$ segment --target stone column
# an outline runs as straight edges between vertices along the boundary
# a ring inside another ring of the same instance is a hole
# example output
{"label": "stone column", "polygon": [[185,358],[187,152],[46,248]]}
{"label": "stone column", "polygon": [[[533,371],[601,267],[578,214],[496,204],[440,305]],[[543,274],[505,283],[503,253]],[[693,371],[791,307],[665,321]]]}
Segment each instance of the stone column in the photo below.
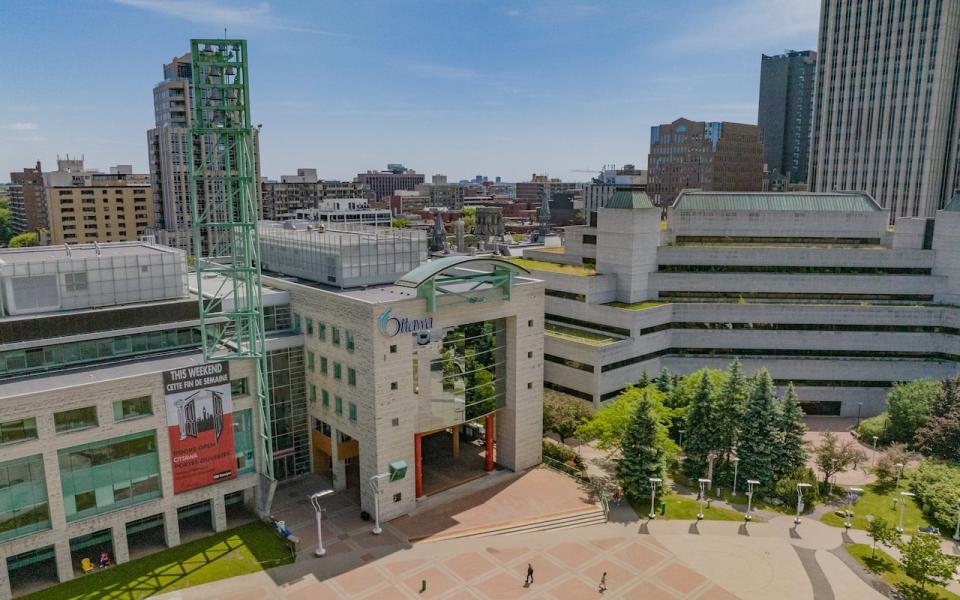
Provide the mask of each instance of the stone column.
{"label": "stone column", "polygon": [[346,473],[345,464],[339,456],[338,450],[338,439],[337,430],[331,426],[331,473],[333,480],[333,486],[335,491],[342,491],[346,489]]}
{"label": "stone column", "polygon": [[12,592],[9,577],[6,557],[0,559],[0,600],[8,600],[12,598]]}
{"label": "stone column", "polygon": [[454,458],[458,458],[460,451],[460,426],[459,425],[452,427],[452,450]]}
{"label": "stone column", "polygon": [[57,573],[60,584],[61,583],[74,579],[74,572],[68,539],[55,544],[55,554]]}
{"label": "stone column", "polygon": [[176,507],[164,511],[164,526],[165,540],[167,547],[174,547],[180,545],[180,536],[178,516]]}
{"label": "stone column", "polygon": [[414,438],[415,444],[414,448],[415,488],[415,496],[418,498],[423,496],[422,469],[422,447],[421,442],[422,438],[422,434],[415,434]]}
{"label": "stone column", "polygon": [[227,529],[227,522],[225,500],[222,494],[217,493],[211,501],[212,505],[212,524],[215,532],[221,532]]}
{"label": "stone column", "polygon": [[115,564],[121,564],[129,561],[129,549],[125,523],[121,522],[112,526],[111,532],[113,543],[113,560]]}

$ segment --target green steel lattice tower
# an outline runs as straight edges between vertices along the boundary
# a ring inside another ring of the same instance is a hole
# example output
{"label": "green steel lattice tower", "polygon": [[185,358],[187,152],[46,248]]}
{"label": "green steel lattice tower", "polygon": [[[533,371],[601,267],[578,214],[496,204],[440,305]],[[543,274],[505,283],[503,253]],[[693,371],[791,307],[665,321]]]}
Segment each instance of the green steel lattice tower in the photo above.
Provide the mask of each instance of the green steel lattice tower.
{"label": "green steel lattice tower", "polygon": [[262,463],[261,474],[273,481],[273,460],[270,412],[257,224],[259,213],[253,138],[249,108],[248,57],[246,40],[214,39],[192,39],[191,43],[193,115],[190,188],[193,248],[200,301],[200,315],[205,360],[253,359],[256,366],[256,390]]}

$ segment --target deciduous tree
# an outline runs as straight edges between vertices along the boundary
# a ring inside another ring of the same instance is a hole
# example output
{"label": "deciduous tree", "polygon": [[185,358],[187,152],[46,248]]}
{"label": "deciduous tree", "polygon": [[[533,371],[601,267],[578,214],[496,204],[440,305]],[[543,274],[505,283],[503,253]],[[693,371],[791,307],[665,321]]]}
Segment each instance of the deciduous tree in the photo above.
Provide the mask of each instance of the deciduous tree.
{"label": "deciduous tree", "polygon": [[562,443],[576,433],[578,427],[590,419],[591,413],[586,403],[580,399],[555,392],[549,391],[544,394],[543,409],[543,431],[551,431],[557,434]]}
{"label": "deciduous tree", "polygon": [[814,451],[816,464],[824,475],[823,483],[827,483],[833,475],[846,471],[854,462],[862,462],[866,460],[866,455],[851,439],[841,443],[836,434],[832,432],[827,432],[822,435],[820,443],[816,446]]}
{"label": "deciduous tree", "polygon": [[957,567],[957,559],[942,552],[939,537],[927,534],[916,534],[911,536],[909,541],[898,545],[901,555],[901,562],[907,575],[919,583],[921,592],[925,594],[925,589],[928,584],[934,584],[945,585],[953,576]]}
{"label": "deciduous tree", "polygon": [[876,517],[868,521],[867,530],[872,539],[872,552],[871,556],[875,557],[876,550],[878,544],[889,547],[893,546],[901,538],[894,528],[888,521],[881,517]]}

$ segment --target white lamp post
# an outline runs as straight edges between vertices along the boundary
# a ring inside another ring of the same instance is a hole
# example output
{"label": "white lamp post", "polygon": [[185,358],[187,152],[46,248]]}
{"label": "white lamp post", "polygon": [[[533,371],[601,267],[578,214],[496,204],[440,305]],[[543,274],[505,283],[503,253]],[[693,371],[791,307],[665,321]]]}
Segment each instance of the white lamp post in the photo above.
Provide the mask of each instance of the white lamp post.
{"label": "white lamp post", "polygon": [[734,464],[735,470],[733,482],[732,495],[735,498],[737,494],[736,487],[737,489],[738,466],[739,460],[736,456],[732,459]]}
{"label": "white lamp post", "polygon": [[315,511],[318,537],[317,546],[315,553],[316,557],[321,557],[325,555],[326,551],[323,546],[322,541],[322,531],[321,527],[322,511],[320,504],[320,499],[333,493],[333,489],[330,489],[315,493],[310,496],[310,501]]}
{"label": "white lamp post", "polygon": [[845,515],[844,527],[849,530],[852,526],[851,518],[852,516],[852,506],[863,492],[863,489],[858,487],[852,487],[847,490],[848,494],[848,506]]}
{"label": "white lamp post", "polygon": [[902,463],[896,463],[895,468],[896,466],[896,488],[894,489],[899,489],[900,480],[903,472],[904,464]]}
{"label": "white lamp post", "polygon": [[704,515],[703,513],[707,486],[711,485],[711,480],[706,478],[699,478],[698,481],[700,494],[699,495],[699,511],[696,516],[698,521],[703,519]]}
{"label": "white lamp post", "polygon": [[914,494],[910,492],[900,492],[901,500],[900,504],[899,523],[896,529],[897,532],[902,534],[904,531],[903,523],[904,519],[905,506],[908,498],[914,497]]}
{"label": "white lamp post", "polygon": [[812,485],[808,483],[797,483],[797,500],[795,524],[798,525],[801,523],[800,515],[803,509],[803,489],[812,487]]}
{"label": "white lamp post", "polygon": [[871,466],[875,466],[876,460],[877,444],[878,440],[878,436],[872,436],[873,440],[873,454],[871,458]]}
{"label": "white lamp post", "polygon": [[683,443],[682,445],[683,437],[684,432],[685,434],[685,429],[680,429],[679,432],[679,444],[678,444],[682,451],[683,447]]}
{"label": "white lamp post", "polygon": [[746,492],[748,499],[748,503],[747,510],[745,516],[745,520],[748,521],[752,520],[752,498],[754,494],[754,488],[761,483],[757,480],[751,479],[747,479],[748,491]]}
{"label": "white lamp post", "polygon": [[662,478],[648,478],[651,486],[651,499],[650,512],[648,516],[652,521],[655,517],[655,497],[658,484],[662,482]]}
{"label": "white lamp post", "polygon": [[375,509],[375,524],[372,533],[378,536],[382,531],[380,525],[379,502],[380,488],[379,483],[380,481],[389,477],[389,473],[383,473],[372,476],[369,481],[369,484],[374,493]]}
{"label": "white lamp post", "polygon": [[957,523],[955,533],[953,537],[954,541],[960,541],[960,501],[958,501]]}

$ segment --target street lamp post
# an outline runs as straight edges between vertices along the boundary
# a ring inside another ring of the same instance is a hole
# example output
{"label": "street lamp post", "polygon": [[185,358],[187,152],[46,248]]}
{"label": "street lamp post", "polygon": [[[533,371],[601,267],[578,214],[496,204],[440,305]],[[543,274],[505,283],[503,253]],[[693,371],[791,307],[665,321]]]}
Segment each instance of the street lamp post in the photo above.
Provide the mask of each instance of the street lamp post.
{"label": "street lamp post", "polygon": [[706,478],[699,478],[698,481],[700,494],[699,495],[699,511],[696,516],[698,521],[704,518],[703,510],[706,497],[706,488],[711,484],[711,480]]}
{"label": "street lamp post", "polygon": [[655,499],[657,487],[663,480],[660,478],[648,478],[651,486],[651,499],[650,512],[648,516],[652,521],[655,517]]}
{"label": "street lamp post", "polygon": [[908,498],[914,497],[914,494],[910,492],[900,492],[901,499],[900,504],[899,522],[896,531],[901,534],[905,531],[903,525],[905,508]]}
{"label": "street lamp post", "polygon": [[953,537],[954,541],[960,541],[960,501],[958,501],[957,522],[955,533]]}
{"label": "street lamp post", "polygon": [[369,481],[369,484],[374,493],[375,509],[375,524],[372,533],[378,536],[382,531],[380,524],[379,501],[380,489],[379,482],[384,479],[389,477],[389,473],[383,473],[372,476]]}
{"label": "street lamp post", "polygon": [[315,552],[315,556],[320,557],[324,556],[326,552],[322,543],[322,531],[321,527],[322,511],[320,504],[320,499],[333,493],[332,488],[321,492],[314,493],[310,497],[310,501],[315,511],[318,537],[317,546]]}
{"label": "street lamp post", "polygon": [[678,444],[681,450],[683,449],[683,443],[682,445],[683,439],[683,434],[685,433],[685,429],[680,429],[679,432],[679,444]]}
{"label": "street lamp post", "polygon": [[896,466],[896,488],[894,489],[899,489],[899,486],[902,473],[904,467],[904,463],[896,463],[895,468]]}
{"label": "street lamp post", "polygon": [[875,466],[877,449],[878,436],[872,436],[873,442],[873,454],[871,458],[871,466]]}
{"label": "street lamp post", "polygon": [[754,488],[760,483],[758,480],[750,479],[747,480],[748,490],[746,493],[748,498],[748,503],[747,510],[745,514],[745,520],[748,521],[752,520],[752,498],[754,494]]}
{"label": "street lamp post", "polygon": [[803,498],[802,493],[803,489],[812,487],[810,483],[797,483],[797,496],[796,517],[794,523],[798,526],[801,522],[800,514],[803,509]]}
{"label": "street lamp post", "polygon": [[852,526],[851,518],[852,516],[852,506],[863,492],[863,489],[858,487],[852,487],[847,490],[848,496],[848,505],[845,514],[845,519],[844,526],[848,531]]}
{"label": "street lamp post", "polygon": [[733,459],[735,470],[733,482],[732,493],[732,497],[736,497],[737,493],[736,488],[737,488],[738,466],[739,460],[736,456]]}
{"label": "street lamp post", "polygon": [[861,422],[862,402],[858,402],[857,421],[857,426],[858,428]]}

